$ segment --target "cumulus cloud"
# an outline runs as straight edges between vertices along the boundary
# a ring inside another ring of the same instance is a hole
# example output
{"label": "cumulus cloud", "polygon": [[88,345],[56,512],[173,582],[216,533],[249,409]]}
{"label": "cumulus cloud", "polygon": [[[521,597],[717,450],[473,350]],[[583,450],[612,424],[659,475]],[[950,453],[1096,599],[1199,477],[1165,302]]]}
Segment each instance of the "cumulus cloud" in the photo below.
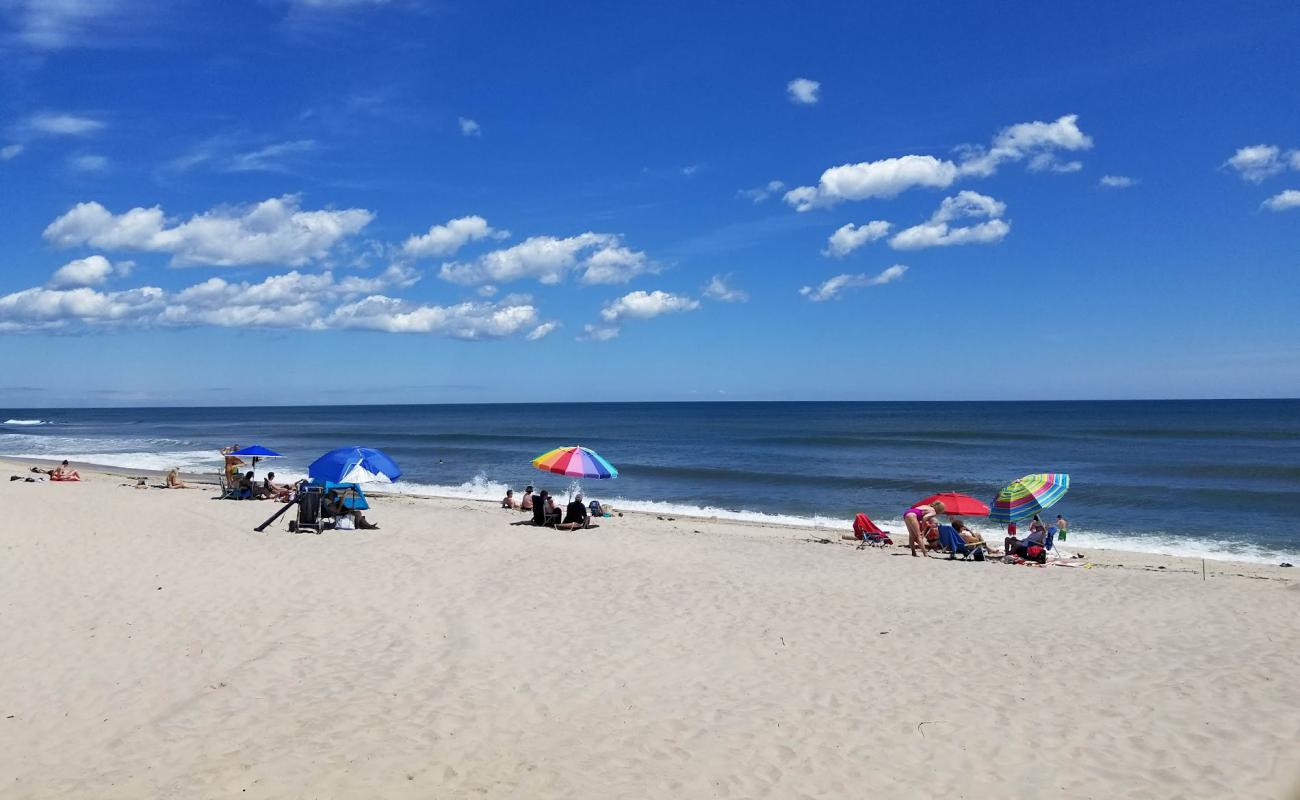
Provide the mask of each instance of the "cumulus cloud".
{"label": "cumulus cloud", "polygon": [[800,294],[813,302],[824,302],[836,298],[846,289],[884,285],[901,279],[909,268],[903,265],[894,265],[873,276],[866,274],[842,274],[831,278],[816,287],[805,286],[800,289]]}
{"label": "cumulus cloud", "polygon": [[[336,281],[330,273],[304,273],[293,271],[254,282],[234,282],[215,277],[173,293],[151,286],[120,292],[103,292],[85,286],[71,287],[56,276],[50,287],[30,289],[0,297],[0,331],[11,332],[111,328],[189,327],[200,326],[289,328],[309,331],[342,328],[400,333],[421,333],[463,339],[483,339],[522,335],[536,340],[553,331],[557,323],[541,322],[529,297],[509,296],[498,302],[466,302],[445,306],[414,303],[376,293],[357,300],[347,296],[360,287],[348,278]],[[108,266],[92,257],[72,271],[72,263],[60,271],[74,282],[102,282]],[[380,287],[402,285],[407,275],[398,264],[373,284]]]}
{"label": "cumulus cloud", "polygon": [[1260,144],[1240,148],[1222,166],[1233,169],[1245,181],[1257,183],[1284,171],[1289,164],[1294,169],[1300,169],[1300,151],[1292,151],[1284,155],[1279,146]]}
{"label": "cumulus cloud", "polygon": [[790,81],[787,85],[788,100],[797,105],[807,105],[816,104],[819,99],[820,82],[804,78],[797,78]]}
{"label": "cumulus cloud", "polygon": [[477,121],[463,117],[459,117],[458,122],[460,131],[463,136],[481,136],[481,127]]}
{"label": "cumulus cloud", "polygon": [[9,160],[16,157],[22,153],[25,147],[22,143],[13,143],[0,148],[0,161]]}
{"label": "cumulus cloud", "polygon": [[856,226],[851,223],[845,224],[835,231],[828,239],[828,246],[821,254],[830,257],[842,258],[868,243],[884,238],[892,228],[892,224],[882,220],[875,220]]}
{"label": "cumulus cloud", "polygon": [[[968,190],[963,190],[953,197],[944,198],[940,206],[927,222],[902,230],[889,241],[893,249],[910,250],[932,247],[971,244],[990,244],[998,242],[1010,232],[1010,224],[1001,218],[1005,212],[1005,204],[990,197]],[[965,219],[983,219],[986,221],[971,225],[954,227],[951,223]]]}
{"label": "cumulus cloud", "polygon": [[1262,207],[1275,212],[1287,210],[1294,208],[1300,207],[1300,190],[1295,190],[1285,190],[1264,201]]}
{"label": "cumulus cloud", "polygon": [[439,275],[443,280],[462,285],[486,283],[498,284],[530,278],[549,285],[560,283],[571,271],[580,270],[579,281],[588,284],[623,283],[640,274],[654,271],[656,267],[644,253],[626,248],[616,234],[588,232],[571,237],[536,236],[510,247],[489,252],[469,263],[449,262],[442,265]]}
{"label": "cumulus cloud", "polygon": [[763,186],[746,189],[738,190],[737,196],[749,200],[755,204],[762,203],[770,197],[780,192],[784,189],[785,185],[781,180],[772,180]]}
{"label": "cumulus cloud", "polygon": [[926,155],[910,155],[832,167],[824,171],[817,185],[796,187],[785,194],[785,202],[799,211],[830,207],[842,202],[872,198],[890,198],[912,188],[946,188],[962,177],[986,177],[995,173],[1001,164],[1027,160],[1033,171],[1071,172],[1081,168],[1080,162],[1059,160],[1058,151],[1077,151],[1091,149],[1093,142],[1077,125],[1078,115],[1065,115],[1051,123],[1038,121],[1013,125],[998,132],[988,148],[964,147],[958,162]]}
{"label": "cumulus cloud", "polygon": [[375,217],[371,211],[360,209],[303,211],[299,208],[300,198],[296,195],[286,195],[249,206],[215,208],[182,222],[167,219],[161,207],[135,208],[117,216],[96,202],[82,202],[52,222],[44,231],[45,240],[61,247],[88,245],[108,250],[125,249],[170,253],[173,266],[201,265],[228,266],[258,264],[283,264],[296,267],[327,257],[336,245],[359,232]]}
{"label": "cumulus cloud", "polygon": [[90,173],[107,171],[109,164],[108,158],[102,155],[92,154],[85,154],[68,158],[68,164],[74,171]]}
{"label": "cumulus cloud", "polygon": [[749,294],[743,290],[730,286],[731,274],[723,276],[715,274],[702,290],[702,295],[708,299],[721,302],[748,302]]}
{"label": "cumulus cloud", "polygon": [[650,319],[667,313],[678,313],[698,309],[700,305],[699,300],[658,290],[649,292],[643,291],[631,292],[606,304],[601,313],[601,317],[607,322],[615,322],[627,319]]}
{"label": "cumulus cloud", "polygon": [[102,285],[113,273],[126,274],[130,268],[130,262],[126,262],[121,269],[116,269],[109,260],[99,255],[93,255],[88,257],[74,260],[60,267],[51,277],[48,286],[56,289],[95,286]]}
{"label": "cumulus cloud", "polygon": [[344,294],[373,294],[393,288],[408,288],[420,280],[421,274],[409,265],[394,262],[381,273],[373,277],[364,277],[356,275],[346,276],[338,281],[338,287]]}
{"label": "cumulus cloud", "polygon": [[1127,188],[1132,187],[1138,184],[1139,180],[1131,177],[1119,175],[1103,175],[1099,181],[1099,185],[1105,188]]}
{"label": "cumulus cloud", "polygon": [[67,113],[51,112],[40,112],[29,117],[26,124],[28,128],[37,133],[58,136],[83,136],[99,131],[106,126],[104,122],[91,118]]}
{"label": "cumulus cloud", "polygon": [[616,326],[600,326],[588,324],[584,325],[583,332],[579,339],[583,341],[595,341],[599,342],[608,341],[618,337],[621,330]]}
{"label": "cumulus cloud", "polygon": [[434,257],[452,255],[467,243],[490,237],[501,238],[509,236],[508,231],[497,231],[490,226],[485,218],[475,215],[450,220],[444,224],[431,226],[426,234],[410,236],[403,245],[403,252],[410,257]]}
{"label": "cumulus cloud", "polygon": [[472,340],[502,338],[538,329],[538,312],[532,305],[468,301],[450,306],[415,304],[382,295],[373,295],[357,302],[341,305],[330,314],[325,323],[327,328],[345,328],[398,333],[437,334],[459,339]]}

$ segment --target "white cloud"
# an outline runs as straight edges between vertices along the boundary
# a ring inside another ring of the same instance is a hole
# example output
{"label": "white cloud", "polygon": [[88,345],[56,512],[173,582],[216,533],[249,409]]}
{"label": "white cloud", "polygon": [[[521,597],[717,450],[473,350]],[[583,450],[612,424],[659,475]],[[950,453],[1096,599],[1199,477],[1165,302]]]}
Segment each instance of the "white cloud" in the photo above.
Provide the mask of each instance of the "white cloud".
{"label": "white cloud", "polygon": [[320,146],[315,140],[305,139],[277,143],[268,145],[252,151],[233,154],[225,163],[225,167],[228,171],[237,172],[261,171],[272,172],[281,172],[286,170],[285,161],[295,156],[316,151]]}
{"label": "white cloud", "polygon": [[126,266],[117,271],[109,260],[99,255],[93,255],[88,257],[74,260],[60,267],[53,275],[48,284],[49,288],[60,289],[102,285],[115,271],[119,274],[126,274],[130,268],[130,262],[126,262]]}
{"label": "white cloud", "polygon": [[583,270],[580,280],[585,285],[602,285],[626,283],[636,276],[656,272],[657,268],[644,252],[634,251],[624,246],[612,245],[597,250],[583,262]]}
{"label": "white cloud", "polygon": [[787,83],[787,91],[790,102],[799,105],[809,105],[817,103],[819,99],[820,82],[804,78],[797,78]]}
{"label": "white cloud", "polygon": [[828,239],[827,249],[822,251],[823,255],[831,257],[841,258],[868,243],[884,238],[892,228],[892,224],[882,220],[875,220],[856,226],[851,223],[845,224],[835,231]]}
{"label": "white cloud", "polygon": [[248,207],[216,208],[177,224],[170,224],[160,207],[132,209],[117,216],[96,202],[81,203],[54,221],[44,231],[45,239],[61,247],[88,245],[105,249],[127,249],[171,253],[173,266],[200,265],[229,266],[255,264],[283,264],[295,267],[326,258],[337,244],[361,231],[375,215],[363,209],[300,211],[298,195],[284,195]]}
{"label": "white cloud", "polygon": [[696,164],[691,164],[680,168],[680,172],[683,176],[690,177],[696,174],[700,170],[700,165]]}
{"label": "white cloud", "polygon": [[0,3],[0,9],[12,14],[13,27],[19,40],[29,47],[45,50],[56,50],[77,44],[84,40],[96,21],[117,14],[122,4],[117,0],[10,0]]}
{"label": "white cloud", "polygon": [[596,341],[601,342],[611,340],[619,336],[620,330],[617,326],[599,326],[588,324],[583,327],[583,335],[578,338],[583,341]]}
{"label": "white cloud", "polygon": [[403,253],[414,258],[444,256],[453,254],[469,242],[491,237],[504,238],[510,234],[505,231],[497,231],[490,226],[485,218],[475,215],[449,220],[445,225],[432,225],[426,234],[410,236],[403,245]]}
{"label": "white cloud", "polygon": [[659,290],[650,292],[642,291],[631,292],[606,304],[601,313],[601,317],[607,322],[615,322],[625,319],[649,319],[668,313],[678,313],[698,309],[700,305],[699,301],[685,296],[677,295]]}
{"label": "white cloud", "polygon": [[22,143],[13,143],[0,148],[0,160],[9,160],[16,157],[22,153],[25,147]]}
{"label": "white cloud", "polygon": [[748,293],[728,285],[732,275],[728,274],[724,276],[716,275],[703,287],[702,293],[705,298],[721,302],[747,302],[749,298]]}
{"label": "white cloud", "polygon": [[14,332],[64,329],[76,323],[108,325],[136,322],[149,313],[158,309],[165,296],[164,291],[153,286],[119,292],[102,293],[90,288],[80,287],[69,289],[54,289],[34,288],[0,296],[0,332]]}
{"label": "white cloud", "polygon": [[421,274],[413,268],[405,264],[399,263],[393,263],[377,276],[369,278],[353,275],[347,276],[337,282],[338,287],[344,294],[373,294],[393,288],[408,288],[420,280]]}
{"label": "white cloud", "polygon": [[1291,170],[1300,171],[1300,149],[1299,149],[1289,151],[1289,162]]}
{"label": "white cloud", "polygon": [[1139,183],[1139,180],[1131,177],[1118,175],[1103,175],[1099,181],[1099,185],[1105,188],[1127,188],[1135,186]]}
{"label": "white cloud", "polygon": [[845,201],[892,197],[912,188],[948,188],[960,177],[986,177],[994,174],[1001,164],[1029,159],[1029,167],[1035,171],[1071,172],[1083,167],[1078,161],[1059,161],[1057,151],[1077,151],[1091,148],[1093,141],[1077,127],[1077,115],[1066,115],[1050,123],[1038,121],[1013,125],[1000,131],[987,149],[970,147],[963,148],[960,163],[925,155],[910,155],[832,167],[824,171],[817,186],[799,186],[784,195],[785,202],[799,211],[829,207]]}
{"label": "white cloud", "polygon": [[937,159],[931,156],[908,155],[876,161],[842,165],[824,170],[817,187],[798,187],[787,192],[784,197],[786,202],[801,212],[820,207],[830,207],[844,201],[872,198],[888,198],[915,187],[946,188],[952,184],[958,175],[957,166],[949,161]]}
{"label": "white cloud", "polygon": [[773,180],[768,182],[765,186],[739,190],[738,189],[737,196],[751,200],[755,205],[763,202],[773,195],[780,192],[784,189],[785,185],[781,180]]}
{"label": "white cloud", "polygon": [[844,289],[884,285],[901,279],[909,268],[903,265],[894,265],[873,276],[866,274],[841,274],[827,280],[817,287],[805,286],[800,289],[800,294],[814,302],[822,302],[837,298]]}
{"label": "white cloud", "polygon": [[533,332],[538,328],[537,311],[532,305],[482,302],[465,302],[452,306],[418,305],[382,295],[374,295],[354,303],[341,305],[332,312],[325,322],[325,327],[371,330],[393,333],[415,333],[438,334],[460,339],[473,340],[509,337],[527,330]]}
{"label": "white cloud", "polygon": [[463,117],[459,117],[458,122],[460,131],[463,136],[481,136],[481,127],[477,121]]}
{"label": "white cloud", "polygon": [[32,115],[27,121],[27,127],[34,131],[49,135],[62,135],[77,136],[86,135],[99,131],[105,127],[105,123],[95,119],[67,113],[49,112],[43,112]]}
{"label": "white cloud", "polygon": [[[928,221],[901,231],[890,240],[890,247],[900,250],[911,250],[931,247],[970,244],[990,244],[998,242],[1010,232],[1010,224],[1001,219],[1005,211],[1005,204],[987,196],[968,190],[963,190],[953,197],[944,198],[940,206]],[[952,227],[950,223],[963,219],[985,219],[985,222],[963,227]]]}
{"label": "white cloud", "polygon": [[1300,207],[1300,190],[1285,190],[1264,201],[1262,207],[1275,212],[1287,210],[1294,208]]}
{"label": "white cloud", "polygon": [[109,159],[103,155],[91,154],[85,154],[69,158],[68,163],[71,168],[79,172],[102,172],[107,170],[109,165]]}
{"label": "white cloud", "polygon": [[[1287,166],[1287,160],[1284,160],[1280,147],[1261,144],[1239,148],[1223,165],[1236,171],[1243,180],[1258,183],[1285,170]],[[1294,165],[1297,155],[1293,152],[1288,158]]]}
{"label": "white cloud", "polygon": [[530,341],[536,341],[544,338],[559,327],[559,323],[552,321],[540,324],[524,337]]}
{"label": "white cloud", "polygon": [[443,280],[463,285],[486,283],[499,284],[529,278],[548,285],[560,283],[571,271],[581,269],[580,281],[587,284],[623,283],[637,275],[653,272],[658,268],[644,253],[626,248],[616,234],[588,232],[571,237],[535,236],[513,246],[489,252],[469,263],[449,262],[442,265],[439,275]]}

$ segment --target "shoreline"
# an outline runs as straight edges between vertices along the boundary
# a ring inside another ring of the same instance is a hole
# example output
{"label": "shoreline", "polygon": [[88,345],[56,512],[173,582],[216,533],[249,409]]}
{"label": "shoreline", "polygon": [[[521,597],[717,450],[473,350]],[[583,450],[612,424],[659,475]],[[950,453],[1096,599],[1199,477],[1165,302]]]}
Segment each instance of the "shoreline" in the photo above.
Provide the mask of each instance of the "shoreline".
{"label": "shoreline", "polygon": [[[1300,580],[1300,568],[1283,567],[1277,564],[1175,555],[1090,546],[1077,551],[1069,547],[1067,542],[1066,553],[1083,552],[1086,561],[1097,567],[1130,568],[1147,570],[1201,573],[1204,560],[1206,575],[1258,577],[1281,580]],[[785,539],[829,540],[825,543],[856,550],[860,542],[840,538],[851,529],[851,521],[846,521],[841,527],[792,525],[774,522],[763,522],[676,513],[672,514],[634,510],[615,509],[626,518],[647,521],[715,526],[722,532],[740,535],[756,528],[762,536]],[[378,491],[366,490],[367,498],[402,499],[433,504],[468,503],[486,511],[498,511],[499,502],[485,499]],[[133,469],[70,461],[69,466],[83,473],[118,480],[128,480],[141,477],[162,479],[167,472],[159,470]],[[8,457],[0,457],[0,469],[15,464],[28,468],[32,466],[57,466],[61,460]],[[214,488],[218,485],[217,476],[211,473],[179,473],[185,482]],[[893,551],[906,550],[905,533],[902,542],[896,534]],[[930,558],[946,560],[946,556],[931,553]]]}

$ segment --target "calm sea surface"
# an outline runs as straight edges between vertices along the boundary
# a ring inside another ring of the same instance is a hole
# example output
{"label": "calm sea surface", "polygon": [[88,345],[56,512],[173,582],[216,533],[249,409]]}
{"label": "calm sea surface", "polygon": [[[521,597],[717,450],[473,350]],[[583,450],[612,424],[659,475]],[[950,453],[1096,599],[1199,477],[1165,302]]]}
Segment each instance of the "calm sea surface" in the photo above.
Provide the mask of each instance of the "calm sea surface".
{"label": "calm sea surface", "polygon": [[584,481],[584,492],[628,508],[756,519],[761,515],[796,521],[846,522],[859,510],[898,530],[902,511],[925,494],[954,489],[990,501],[1000,486],[1028,472],[1070,472],[1073,488],[1057,508],[1072,521],[1071,544],[1300,563],[1300,401],[1229,401],[918,403],[691,403],[231,408],[0,409],[0,454],[53,457],[130,467],[217,471],[221,445],[262,443],[288,456],[270,466],[281,476],[302,475],[310,461],[332,447],[359,444],[385,449],[405,469],[399,490],[433,495],[498,498],[507,486],[569,490],[570,481],[532,470],[529,459],[555,446],[580,443],[600,452],[623,473],[616,481]]}

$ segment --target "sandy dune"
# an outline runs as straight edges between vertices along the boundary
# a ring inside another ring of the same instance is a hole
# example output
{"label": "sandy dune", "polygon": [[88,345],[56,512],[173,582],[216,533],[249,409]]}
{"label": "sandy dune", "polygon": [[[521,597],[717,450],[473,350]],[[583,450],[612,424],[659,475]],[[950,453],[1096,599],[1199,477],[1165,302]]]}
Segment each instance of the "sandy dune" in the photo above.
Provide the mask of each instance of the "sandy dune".
{"label": "sandy dune", "polygon": [[815,532],[628,515],[579,534],[510,526],[516,515],[472,502],[386,498],[374,502],[379,531],[292,535],[281,524],[262,535],[250,530],[274,509],[270,503],[215,502],[206,491],[134,491],[109,475],[74,485],[0,483],[4,580],[0,584],[0,732],[0,796],[23,798],[387,797],[778,798],[825,797],[1284,797],[1300,783],[1300,588],[1292,569],[1216,563],[1203,581],[1199,562],[1119,553],[1090,554],[1094,568],[1035,568],[913,559],[901,553],[814,542]]}

